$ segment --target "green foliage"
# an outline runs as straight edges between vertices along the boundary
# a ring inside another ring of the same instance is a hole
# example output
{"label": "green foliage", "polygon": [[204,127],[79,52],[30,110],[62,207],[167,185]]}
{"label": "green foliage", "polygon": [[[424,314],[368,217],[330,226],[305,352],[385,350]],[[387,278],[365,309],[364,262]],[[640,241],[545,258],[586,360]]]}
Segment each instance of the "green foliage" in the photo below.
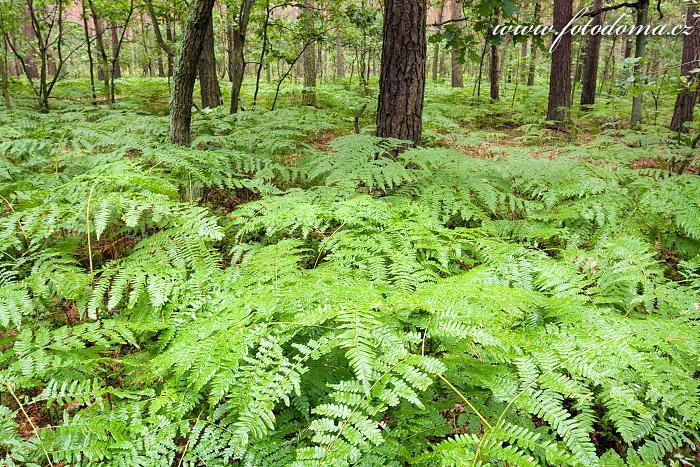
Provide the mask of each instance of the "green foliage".
{"label": "green foliage", "polygon": [[362,134],[313,145],[312,138],[330,132],[349,133],[353,117],[345,110],[363,100],[335,85],[318,91],[338,94],[338,107],[246,112],[230,117],[216,110],[197,114],[193,150],[165,145],[165,119],[124,110],[68,108],[49,117],[21,111],[1,115],[0,193],[5,207],[0,222],[0,394],[0,445],[7,465],[57,464],[74,465],[552,465],[655,465],[681,455],[691,456],[700,430],[700,205],[700,183],[695,175],[670,175],[660,159],[658,169],[637,168],[647,146],[679,151],[659,129],[600,131],[587,143],[563,142],[518,110],[513,116],[496,106],[485,109],[457,103],[460,94],[437,87],[429,97],[427,126],[433,133],[430,146],[394,154],[397,143]]}

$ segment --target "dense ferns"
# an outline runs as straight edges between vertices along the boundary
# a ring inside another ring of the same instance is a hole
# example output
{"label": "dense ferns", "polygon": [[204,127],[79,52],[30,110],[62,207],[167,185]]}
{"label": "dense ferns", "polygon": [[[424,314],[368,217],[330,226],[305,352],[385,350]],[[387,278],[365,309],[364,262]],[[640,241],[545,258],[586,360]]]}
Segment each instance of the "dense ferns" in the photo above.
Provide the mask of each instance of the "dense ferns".
{"label": "dense ferns", "polygon": [[[7,465],[124,465],[404,465],[653,465],[672,456],[693,455],[700,429],[700,179],[695,175],[671,176],[659,169],[635,169],[629,164],[666,139],[664,134],[606,131],[588,146],[559,146],[552,157],[530,157],[529,138],[544,138],[522,120],[521,145],[490,148],[489,157],[470,157],[447,146],[476,148],[502,134],[460,130],[449,104],[437,102],[428,108],[428,134],[434,147],[407,151],[395,159],[388,151],[393,143],[362,135],[338,138],[324,149],[306,147],[306,138],[349,123],[332,111],[294,109],[227,117],[216,112],[198,117],[193,151],[163,145],[165,119],[116,111],[60,112],[48,117],[18,111],[0,116],[1,245],[0,334],[0,445]],[[454,136],[440,138],[446,126]]]}

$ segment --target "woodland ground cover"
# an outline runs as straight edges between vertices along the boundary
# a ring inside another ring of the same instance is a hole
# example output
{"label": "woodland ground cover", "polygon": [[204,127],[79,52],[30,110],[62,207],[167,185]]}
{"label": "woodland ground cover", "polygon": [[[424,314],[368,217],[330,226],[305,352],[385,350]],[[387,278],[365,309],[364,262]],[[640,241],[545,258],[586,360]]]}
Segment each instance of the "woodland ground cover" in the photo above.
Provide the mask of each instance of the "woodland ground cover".
{"label": "woodland ground cover", "polygon": [[[543,122],[547,91],[539,85],[500,103],[474,102],[465,91],[430,85],[426,95],[424,146],[394,155],[395,142],[371,136],[374,119],[369,108],[360,120],[361,134],[353,135],[355,112],[372,99],[346,84],[318,86],[316,107],[301,106],[299,87],[284,85],[278,110],[268,112],[275,90],[265,85],[258,110],[231,115],[218,109],[195,112],[191,149],[168,144],[167,80],[123,79],[114,107],[87,105],[84,80],[59,82],[48,116],[28,108],[32,96],[17,81],[13,85],[15,110],[0,112],[0,239],[3,256],[0,272],[0,444],[6,465],[498,465],[695,465],[700,417],[700,180],[696,153],[683,138],[653,123],[634,130],[620,128],[630,104],[619,98],[602,99],[592,111],[574,114],[568,132],[549,130]],[[669,169],[692,160],[682,176]]]}

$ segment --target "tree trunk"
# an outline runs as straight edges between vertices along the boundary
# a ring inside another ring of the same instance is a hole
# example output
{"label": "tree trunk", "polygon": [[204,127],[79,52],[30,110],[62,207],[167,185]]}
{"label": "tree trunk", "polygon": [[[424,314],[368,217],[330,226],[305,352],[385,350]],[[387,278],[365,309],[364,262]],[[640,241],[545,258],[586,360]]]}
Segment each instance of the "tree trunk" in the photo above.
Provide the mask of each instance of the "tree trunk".
{"label": "tree trunk", "polygon": [[339,30],[335,40],[336,60],[336,76],[339,80],[345,78],[345,65],[343,45],[341,31]]}
{"label": "tree trunk", "polygon": [[170,101],[170,143],[189,146],[191,139],[190,131],[191,119],[192,95],[198,67],[206,33],[211,22],[214,0],[193,0],[182,40],[173,78],[173,88]]}
{"label": "tree trunk", "polygon": [[214,108],[222,105],[221,91],[219,86],[216,65],[214,45],[213,21],[211,17],[206,29],[199,62],[199,74],[201,99],[203,108]]}
{"label": "tree trunk", "polygon": [[242,0],[240,8],[237,28],[233,28],[232,47],[233,62],[231,67],[232,75],[231,79],[232,83],[232,93],[231,98],[230,113],[236,113],[240,106],[240,94],[244,76],[245,68],[245,62],[244,51],[248,25],[254,0]]}
{"label": "tree trunk", "polygon": [[[451,50],[451,83],[453,88],[462,88],[464,85],[463,68],[459,61],[459,53],[454,49]],[[461,3],[457,0],[451,0],[451,20],[458,20],[461,16]]]}
{"label": "tree trunk", "polygon": [[527,46],[528,44],[526,39],[521,43],[519,60],[518,67],[518,81],[521,82],[525,80],[526,74],[526,68],[527,62],[526,64],[527,52]]}
{"label": "tree trunk", "polygon": [[[316,57],[315,38],[309,37],[303,56],[304,83],[303,98],[305,104],[311,106],[316,104]],[[307,32],[314,30],[313,9],[314,7],[313,0],[304,0],[301,20],[305,26]]]}
{"label": "tree trunk", "polygon": [[111,88],[111,66],[107,54],[103,38],[104,30],[101,25],[101,20],[99,16],[92,0],[87,0],[95,28],[96,34],[95,43],[98,53],[100,65],[100,74],[104,84],[104,93],[106,101],[108,105],[112,105]]}
{"label": "tree trunk", "polygon": [[697,73],[691,75],[691,71],[698,68],[698,60],[700,53],[700,20],[695,17],[697,10],[695,6],[691,4],[688,8],[686,20],[686,24],[693,27],[691,34],[683,37],[683,44],[681,64],[681,76],[687,77],[687,81],[678,94],[670,127],[671,130],[676,132],[684,130],[684,123],[693,121],[693,111],[698,95],[698,90],[693,88],[697,86]]}
{"label": "tree trunk", "polygon": [[[562,36],[558,44],[552,52],[552,60],[550,73],[549,96],[547,120],[562,122],[566,120],[571,97],[572,37],[568,32]],[[554,0],[554,27],[556,31],[562,31],[572,18],[572,11],[573,9],[572,0]]]}
{"label": "tree trunk", "polygon": [[111,41],[112,57],[117,57],[114,61],[113,67],[112,78],[117,79],[121,77],[121,69],[120,64],[118,59],[119,51],[119,39],[117,31],[117,27],[114,21],[110,21],[111,37]]}
{"label": "tree trunk", "polygon": [[[635,58],[638,59],[634,68],[634,74],[635,84],[640,85],[639,76],[642,70],[639,60],[645,56],[645,52],[647,40],[647,36],[642,33],[636,35],[635,44]],[[638,94],[633,97],[631,117],[631,126],[635,126],[641,124],[643,119],[643,90],[637,90]],[[641,4],[637,10],[636,28],[647,26],[648,22],[649,0],[641,0]]]}
{"label": "tree trunk", "polygon": [[89,72],[92,96],[92,102],[95,107],[97,104],[97,98],[95,89],[94,70],[94,64],[92,54],[90,37],[89,32],[88,20],[88,16],[85,3],[85,0],[82,0],[81,3],[84,32],[87,48],[88,59],[89,67]]}
{"label": "tree trunk", "polygon": [[3,36],[2,39],[2,54],[0,57],[0,75],[1,83],[0,85],[6,110],[11,109],[11,102],[9,90],[8,79],[8,74],[7,45]]}
{"label": "tree trunk", "polygon": [[[439,76],[440,54],[440,44],[436,42],[433,47],[432,77],[432,81],[437,83]],[[440,4],[438,18],[438,24],[443,23],[445,0],[441,0]],[[440,25],[437,28],[438,35],[441,31],[441,25]]]}
{"label": "tree trunk", "polygon": [[632,53],[632,44],[631,39],[627,38],[625,42],[624,57],[626,59],[630,58]]}
{"label": "tree trunk", "polygon": [[383,38],[377,118],[377,136],[388,137],[411,141],[416,145],[420,144],[422,133],[422,114],[424,101],[427,47],[426,38],[426,0],[384,0],[384,15]]}
{"label": "tree trunk", "polygon": [[498,45],[492,42],[490,45],[489,77],[490,87],[490,98],[492,102],[498,101],[500,93],[499,90],[499,68]]}
{"label": "tree trunk", "polygon": [[[530,44],[530,59],[527,82],[527,86],[533,86],[534,84],[536,68],[537,52],[537,45],[535,40],[531,37]],[[533,22],[536,26],[540,23],[541,7],[540,0],[535,0],[534,7],[533,18]]]}
{"label": "tree trunk", "polygon": [[[599,34],[588,36],[585,52],[580,105],[585,106],[593,105],[595,103],[597,79],[602,36]],[[602,25],[603,21],[603,14],[601,13],[593,18],[592,26]],[[593,7],[593,11],[601,10],[603,4],[603,0],[594,0]]]}

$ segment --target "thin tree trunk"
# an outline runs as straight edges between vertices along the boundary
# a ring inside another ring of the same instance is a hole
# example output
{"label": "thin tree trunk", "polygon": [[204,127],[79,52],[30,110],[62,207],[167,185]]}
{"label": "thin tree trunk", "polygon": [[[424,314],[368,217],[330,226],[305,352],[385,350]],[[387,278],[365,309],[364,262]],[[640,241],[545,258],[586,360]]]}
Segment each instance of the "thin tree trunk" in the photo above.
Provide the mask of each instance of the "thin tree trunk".
{"label": "thin tree trunk", "polygon": [[[590,35],[587,40],[584,62],[581,96],[580,105],[585,106],[593,105],[595,102],[598,70],[602,35]],[[603,13],[596,15],[593,19],[593,26],[602,25],[603,21]],[[603,0],[594,0],[593,7],[593,11],[601,10],[604,4]]]}
{"label": "thin tree trunk", "polygon": [[[530,59],[527,82],[527,86],[533,86],[534,84],[536,70],[537,50],[537,46],[536,42],[533,37],[530,42]],[[540,0],[535,0],[534,6],[533,21],[534,25],[538,25],[540,21],[541,7]]]}
{"label": "thin tree trunk", "polygon": [[[432,82],[437,82],[439,77],[440,51],[440,45],[437,41],[433,47],[432,77]],[[437,33],[439,34],[441,31],[441,24],[443,21],[444,16],[445,0],[441,0],[439,8],[438,21]]]}
{"label": "thin tree trunk", "polygon": [[345,65],[343,45],[341,31],[339,28],[336,38],[335,42],[336,64],[336,77],[339,79],[345,79]]}
{"label": "thin tree trunk", "polygon": [[5,106],[6,110],[11,108],[11,102],[9,90],[8,78],[8,74],[7,45],[5,39],[3,35],[2,39],[2,54],[0,57],[0,74],[2,93]]}
{"label": "thin tree trunk", "polygon": [[498,101],[500,96],[499,83],[500,79],[499,66],[498,47],[496,43],[491,43],[490,46],[489,77],[490,87],[490,98],[492,102]]}
{"label": "thin tree trunk", "polygon": [[422,114],[424,101],[427,47],[426,36],[426,13],[427,9],[425,0],[384,0],[384,16],[383,39],[377,119],[377,136],[388,137],[411,141],[416,145],[420,144],[422,133]]}
{"label": "thin tree trunk", "polygon": [[111,41],[112,57],[117,57],[114,61],[113,67],[112,78],[117,79],[121,77],[121,69],[118,57],[119,53],[120,44],[119,43],[119,37],[117,31],[117,27],[113,20],[110,20],[111,37]]}
{"label": "thin tree trunk", "polygon": [[88,59],[89,65],[89,72],[92,96],[92,102],[95,107],[97,104],[97,100],[95,87],[94,70],[94,63],[92,55],[90,35],[89,34],[88,19],[88,15],[85,4],[85,0],[81,0],[82,11],[82,15],[84,30],[85,37],[87,48]]}
{"label": "thin tree trunk", "polygon": [[[640,76],[642,69],[639,60],[645,56],[647,37],[643,32],[636,35],[635,44],[635,57],[638,61],[635,65],[634,70],[635,84],[641,85]],[[641,124],[643,120],[643,102],[644,94],[642,90],[637,90],[638,94],[633,96],[631,118],[630,122],[632,127]],[[641,0],[641,3],[637,10],[636,28],[645,27],[648,23],[649,0]]]}
{"label": "thin tree trunk", "polygon": [[[464,85],[463,66],[459,62],[459,55],[456,49],[452,49],[451,54],[451,83],[453,88],[462,88]],[[451,0],[451,19],[454,20],[460,19],[462,14],[461,7],[461,3],[457,0]]]}
{"label": "thin tree trunk", "polygon": [[221,92],[219,85],[216,65],[214,45],[213,22],[213,18],[211,18],[206,28],[198,69],[199,69],[200,90],[202,106],[204,108],[214,108],[222,105]]}
{"label": "thin tree trunk", "polygon": [[[552,60],[550,73],[549,96],[547,120],[562,122],[566,121],[571,98],[572,36],[568,33],[563,35],[552,53]],[[572,0],[554,0],[554,29],[562,32],[571,19],[573,7]]]}
{"label": "thin tree trunk", "polygon": [[[309,43],[306,44],[305,50],[303,56],[304,84],[303,96],[305,104],[311,106],[315,105],[316,99],[316,52],[314,38],[308,38]],[[314,29],[313,9],[314,5],[313,0],[303,0],[302,21],[308,32]]]}
{"label": "thin tree trunk", "polygon": [[681,76],[687,77],[688,81],[678,94],[670,127],[671,130],[676,132],[684,130],[684,123],[693,121],[693,111],[698,95],[698,91],[692,87],[697,85],[697,74],[691,74],[692,70],[698,68],[698,60],[700,52],[700,20],[695,17],[697,10],[695,6],[690,4],[687,11],[686,24],[693,27],[691,34],[683,37],[683,44],[681,64]]}
{"label": "thin tree trunk", "polygon": [[93,0],[87,0],[95,28],[96,32],[96,39],[95,43],[97,48],[99,58],[101,74],[104,85],[104,94],[108,105],[112,105],[111,84],[111,68],[107,54],[103,38],[104,30],[101,25],[101,20],[94,5]]}
{"label": "thin tree trunk", "polygon": [[609,52],[606,58],[604,67],[603,74],[599,88],[599,93],[602,93],[604,86],[610,75],[611,66],[615,67],[614,66],[614,55],[618,36],[613,36],[613,38]]}
{"label": "thin tree trunk", "polygon": [[240,106],[240,94],[244,76],[245,68],[245,62],[244,51],[248,26],[252,7],[255,0],[242,0],[239,11],[238,28],[233,28],[232,44],[233,48],[232,77],[232,90],[230,110],[231,113],[236,113]]}
{"label": "thin tree trunk", "polygon": [[193,90],[205,37],[211,23],[214,0],[193,0],[181,44],[178,58],[173,77],[173,88],[170,101],[170,139],[171,143],[185,146],[189,146],[191,139],[190,135],[192,99]]}

